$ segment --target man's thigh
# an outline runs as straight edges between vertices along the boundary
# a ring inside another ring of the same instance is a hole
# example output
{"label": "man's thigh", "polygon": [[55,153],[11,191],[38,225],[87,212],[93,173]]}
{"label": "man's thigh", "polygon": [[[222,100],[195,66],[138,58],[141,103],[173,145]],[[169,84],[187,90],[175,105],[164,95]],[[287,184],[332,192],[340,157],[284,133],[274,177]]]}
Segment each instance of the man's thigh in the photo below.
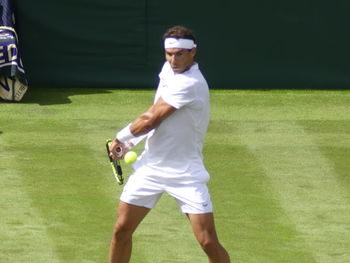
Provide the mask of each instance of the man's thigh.
{"label": "man's thigh", "polygon": [[130,232],[128,233],[133,233],[137,227],[144,218],[148,213],[150,209],[145,207],[133,205],[120,201],[118,209],[118,218],[116,223],[116,227],[119,231]]}
{"label": "man's thigh", "polygon": [[206,213],[204,214],[187,214],[188,217],[191,223],[193,231],[196,237],[199,241],[202,239],[210,239],[213,241],[218,241],[215,226],[213,213]]}

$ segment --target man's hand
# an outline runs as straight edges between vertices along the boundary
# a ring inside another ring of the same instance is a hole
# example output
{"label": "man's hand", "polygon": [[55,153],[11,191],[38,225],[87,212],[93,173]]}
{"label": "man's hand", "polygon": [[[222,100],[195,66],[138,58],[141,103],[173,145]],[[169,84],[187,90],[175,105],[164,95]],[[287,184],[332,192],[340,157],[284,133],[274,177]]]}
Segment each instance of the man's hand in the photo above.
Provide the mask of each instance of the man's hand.
{"label": "man's hand", "polygon": [[116,160],[120,160],[123,159],[124,156],[127,151],[129,150],[128,147],[117,139],[114,139],[109,147],[110,152],[110,156],[114,159]]}

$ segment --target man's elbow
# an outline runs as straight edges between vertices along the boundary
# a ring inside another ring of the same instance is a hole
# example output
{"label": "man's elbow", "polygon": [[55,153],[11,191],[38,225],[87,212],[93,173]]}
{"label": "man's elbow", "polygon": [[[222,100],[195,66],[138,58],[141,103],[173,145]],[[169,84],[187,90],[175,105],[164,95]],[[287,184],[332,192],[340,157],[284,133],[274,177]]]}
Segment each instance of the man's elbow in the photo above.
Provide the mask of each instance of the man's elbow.
{"label": "man's elbow", "polygon": [[137,122],[139,124],[137,125],[132,125],[131,128],[131,133],[137,136],[148,132],[157,127],[160,123],[160,121],[155,118],[154,114],[150,112],[146,112],[141,115],[140,116]]}

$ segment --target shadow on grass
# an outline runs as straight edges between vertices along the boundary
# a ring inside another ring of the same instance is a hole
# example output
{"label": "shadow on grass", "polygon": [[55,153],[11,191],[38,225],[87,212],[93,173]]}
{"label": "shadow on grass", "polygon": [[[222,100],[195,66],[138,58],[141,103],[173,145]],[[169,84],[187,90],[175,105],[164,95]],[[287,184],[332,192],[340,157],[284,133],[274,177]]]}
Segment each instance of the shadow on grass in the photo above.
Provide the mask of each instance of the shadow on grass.
{"label": "shadow on grass", "polygon": [[109,93],[107,89],[89,88],[90,89],[80,88],[29,88],[27,92],[20,103],[23,104],[35,104],[44,105],[65,104],[69,104],[72,102],[69,97],[76,95],[84,95],[104,93]]}
{"label": "shadow on grass", "polygon": [[[101,94],[106,94],[111,93],[112,88],[79,88],[37,88],[33,88],[29,87],[21,102],[17,102],[15,103],[28,104],[51,105],[60,104],[69,104],[72,102],[70,98],[71,96],[78,95]],[[118,88],[121,90],[137,90],[130,88]],[[0,101],[3,103],[14,103],[12,102]],[[139,89],[140,90],[144,90],[146,89]]]}

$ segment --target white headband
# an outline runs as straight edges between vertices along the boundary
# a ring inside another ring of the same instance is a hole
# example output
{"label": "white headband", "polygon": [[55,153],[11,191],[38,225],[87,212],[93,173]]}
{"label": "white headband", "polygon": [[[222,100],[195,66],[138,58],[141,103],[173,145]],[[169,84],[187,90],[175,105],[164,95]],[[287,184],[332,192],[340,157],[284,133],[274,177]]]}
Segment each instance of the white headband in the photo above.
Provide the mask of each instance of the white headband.
{"label": "white headband", "polygon": [[186,39],[180,38],[179,39],[175,38],[166,38],[164,42],[164,47],[165,49],[172,48],[190,49],[196,48],[197,46],[194,42],[194,41],[190,39]]}

